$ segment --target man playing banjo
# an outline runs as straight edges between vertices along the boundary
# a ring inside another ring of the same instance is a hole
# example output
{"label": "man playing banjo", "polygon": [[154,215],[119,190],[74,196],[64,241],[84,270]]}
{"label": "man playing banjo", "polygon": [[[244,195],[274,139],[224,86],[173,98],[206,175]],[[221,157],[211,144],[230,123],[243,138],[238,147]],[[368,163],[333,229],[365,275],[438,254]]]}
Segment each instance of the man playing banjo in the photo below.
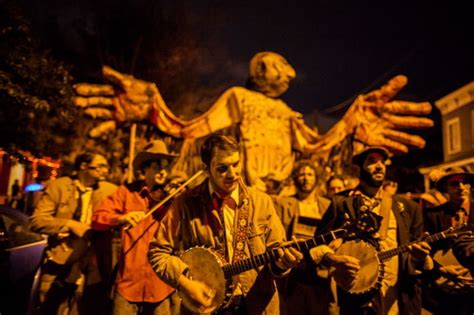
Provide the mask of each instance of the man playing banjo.
{"label": "man playing banjo", "polygon": [[421,301],[416,276],[422,270],[432,268],[433,262],[429,254],[430,246],[425,242],[421,242],[411,245],[407,254],[392,257],[384,262],[384,273],[378,278],[379,282],[365,292],[354,294],[350,289],[359,281],[368,280],[367,272],[379,268],[365,268],[361,258],[365,248],[375,248],[375,253],[396,248],[406,243],[417,240],[422,234],[423,230],[422,214],[418,206],[413,202],[400,196],[385,194],[382,188],[390,155],[386,149],[379,147],[371,147],[352,157],[352,163],[360,168],[360,184],[348,197],[342,196],[335,196],[331,205],[324,215],[317,233],[324,233],[342,225],[347,218],[357,218],[365,211],[371,211],[377,214],[381,221],[376,232],[364,236],[364,242],[356,241],[353,246],[363,243],[370,245],[355,250],[354,256],[346,245],[345,251],[340,251],[346,243],[334,252],[331,248],[323,245],[314,249],[311,253],[315,262],[330,267],[330,271],[338,284],[338,298],[341,314],[421,314]]}
{"label": "man playing banjo", "polygon": [[[190,267],[178,255],[185,250],[198,246],[203,246],[216,251],[229,262],[234,262],[263,253],[280,245],[285,239],[285,231],[275,211],[271,198],[266,194],[244,185],[241,179],[241,170],[240,147],[233,138],[215,134],[207,138],[201,148],[201,158],[207,169],[209,179],[178,197],[171,206],[150,246],[148,254],[151,266],[162,280],[178,290],[183,297],[183,301],[189,300],[197,307],[193,310],[204,314],[212,311],[221,306],[214,303],[217,289],[215,285],[196,280],[198,277],[189,273]],[[279,314],[278,295],[273,277],[286,275],[291,267],[296,266],[304,256],[294,248],[278,249],[278,254],[273,263],[246,271],[234,277],[233,288],[234,302],[231,308],[222,312],[237,314]],[[217,271],[212,271],[207,277],[213,277]],[[209,264],[202,261],[202,270]]]}
{"label": "man playing banjo", "polygon": [[[474,272],[474,239],[470,237],[460,237],[460,238],[437,243],[433,248],[432,252],[435,262],[435,269],[428,275],[423,292],[425,307],[434,314],[449,314],[453,315],[470,314],[474,308],[474,302],[472,298],[474,291],[474,280],[472,276]],[[453,167],[445,170],[444,174],[436,182],[436,189],[447,198],[447,202],[434,207],[425,207],[423,210],[425,230],[431,233],[442,231],[450,227],[455,228],[465,223],[469,229],[474,225],[473,202],[471,188],[474,184],[474,176],[466,167]]]}

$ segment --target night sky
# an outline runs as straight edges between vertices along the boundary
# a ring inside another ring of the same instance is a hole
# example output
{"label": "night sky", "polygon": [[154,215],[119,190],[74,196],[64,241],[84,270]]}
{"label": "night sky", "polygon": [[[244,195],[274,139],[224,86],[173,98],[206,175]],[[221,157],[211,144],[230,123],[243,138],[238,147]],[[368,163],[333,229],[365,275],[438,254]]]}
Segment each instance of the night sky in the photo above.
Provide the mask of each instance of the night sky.
{"label": "night sky", "polygon": [[[169,91],[181,86],[191,94],[208,93],[201,98],[209,103],[228,87],[245,84],[249,60],[257,52],[267,50],[282,54],[296,69],[297,77],[283,98],[290,106],[310,119],[316,118],[321,130],[325,130],[344,113],[352,98],[379,86],[398,73],[409,77],[409,85],[398,95],[399,99],[432,102],[473,80],[472,11],[467,9],[467,2],[436,4],[431,1],[210,1],[154,1],[150,0],[96,1],[79,1],[23,0],[25,10],[31,17],[35,30],[40,37],[45,48],[50,49],[53,55],[71,65],[73,74],[78,81],[100,81],[100,65],[107,64],[127,73],[157,83],[170,107],[179,112],[180,98]],[[434,128],[421,134],[430,142],[426,150],[414,151],[416,164],[440,162],[442,156],[440,128]],[[436,109],[430,117],[439,122],[439,113]],[[432,157],[427,163],[426,156]]]}

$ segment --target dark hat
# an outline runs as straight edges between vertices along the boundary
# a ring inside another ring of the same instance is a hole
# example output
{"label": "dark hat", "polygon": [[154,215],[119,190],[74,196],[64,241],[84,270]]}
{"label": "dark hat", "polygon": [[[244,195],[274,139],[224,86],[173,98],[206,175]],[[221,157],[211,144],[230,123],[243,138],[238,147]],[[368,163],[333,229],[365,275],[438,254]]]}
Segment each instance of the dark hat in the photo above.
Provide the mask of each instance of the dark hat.
{"label": "dark hat", "polygon": [[445,192],[447,187],[446,185],[449,178],[456,176],[461,176],[465,182],[469,183],[472,186],[474,183],[474,174],[470,173],[465,167],[454,167],[446,169],[446,174],[439,178],[436,183],[435,186],[439,191]]}
{"label": "dark hat", "polygon": [[373,152],[377,152],[381,154],[384,158],[385,160],[389,159],[390,154],[388,150],[382,147],[380,147],[372,146],[365,149],[352,157],[352,164],[354,164],[360,166],[364,163],[364,161],[368,154],[372,153]]}
{"label": "dark hat", "polygon": [[146,145],[135,157],[133,161],[133,168],[138,171],[143,163],[151,160],[168,159],[173,159],[177,157],[177,154],[170,154],[164,141],[160,140],[154,140]]}

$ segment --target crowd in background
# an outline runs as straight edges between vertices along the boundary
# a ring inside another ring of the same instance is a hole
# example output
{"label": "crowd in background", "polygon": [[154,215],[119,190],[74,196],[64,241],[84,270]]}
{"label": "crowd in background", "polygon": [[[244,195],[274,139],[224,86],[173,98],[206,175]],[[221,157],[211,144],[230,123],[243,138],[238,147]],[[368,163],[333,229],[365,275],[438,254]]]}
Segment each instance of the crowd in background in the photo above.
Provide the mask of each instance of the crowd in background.
{"label": "crowd in background", "polygon": [[[398,183],[386,179],[389,152],[379,147],[370,147],[353,157],[352,163],[360,169],[357,179],[333,175],[322,186],[314,162],[302,160],[296,164],[291,179],[295,193],[291,196],[271,196],[248,187],[242,182],[239,144],[230,137],[212,134],[201,148],[201,157],[207,174],[181,191],[170,202],[159,203],[188,179],[170,172],[176,155],[169,153],[164,142],[155,140],[138,153],[133,161],[137,181],[117,186],[107,182],[108,162],[99,154],[87,152],[76,157],[73,174],[49,181],[36,202],[31,217],[32,230],[48,235],[48,246],[45,252],[36,311],[42,314],[166,314],[186,313],[177,291],[191,298],[199,312],[211,311],[216,292],[211,288],[187,276],[187,266],[177,255],[192,246],[213,247],[231,262],[265,252],[293,239],[306,240],[341,227],[351,218],[358,218],[366,211],[374,212],[380,220],[378,230],[364,240],[379,251],[396,248],[409,242],[418,241],[404,254],[386,261],[380,285],[369,294],[349,294],[347,289],[363,275],[364,269],[357,259],[340,251],[338,242],[315,247],[310,252],[289,248],[279,250],[277,259],[266,268],[256,268],[239,275],[233,293],[237,298],[222,314],[384,314],[420,314],[422,308],[436,314],[471,314],[473,290],[474,247],[471,237],[442,241],[431,244],[422,241],[424,231],[434,235],[450,228],[473,227],[472,190],[474,175],[466,168],[439,170],[430,174],[431,190],[420,195],[418,200],[411,200],[397,193]],[[23,210],[20,186],[15,181],[9,205]],[[114,237],[120,239],[120,254],[114,262],[111,244]]]}

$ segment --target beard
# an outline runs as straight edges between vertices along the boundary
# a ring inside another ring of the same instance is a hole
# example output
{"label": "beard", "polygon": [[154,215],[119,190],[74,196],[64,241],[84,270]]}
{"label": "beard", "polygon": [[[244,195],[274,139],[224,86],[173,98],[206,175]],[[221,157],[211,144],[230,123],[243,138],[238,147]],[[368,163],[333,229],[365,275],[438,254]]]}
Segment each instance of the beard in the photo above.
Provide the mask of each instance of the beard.
{"label": "beard", "polygon": [[361,182],[365,182],[367,184],[372,187],[381,187],[385,179],[385,174],[383,174],[383,178],[380,180],[378,180],[373,177],[376,173],[372,174],[368,172],[363,169],[361,169],[360,174],[360,178]]}
{"label": "beard", "polygon": [[296,187],[298,192],[303,195],[307,195],[312,192],[315,188],[316,186],[316,182],[310,187],[308,188],[304,186],[308,186],[304,184],[306,183],[301,183],[297,181],[296,180],[295,185]]}

